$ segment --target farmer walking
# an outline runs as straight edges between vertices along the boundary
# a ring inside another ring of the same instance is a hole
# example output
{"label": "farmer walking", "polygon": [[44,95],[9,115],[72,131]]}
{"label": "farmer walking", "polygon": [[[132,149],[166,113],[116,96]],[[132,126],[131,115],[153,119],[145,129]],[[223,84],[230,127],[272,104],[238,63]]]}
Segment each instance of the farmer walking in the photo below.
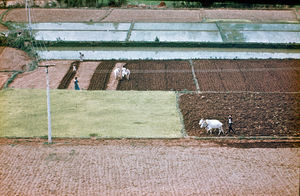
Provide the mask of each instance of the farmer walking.
{"label": "farmer walking", "polygon": [[231,130],[234,134],[235,132],[232,126],[233,122],[231,114],[230,116],[229,114],[228,119],[229,129],[227,133],[230,133]]}
{"label": "farmer walking", "polygon": [[77,77],[75,77],[74,82],[75,90],[80,90],[78,82],[79,83],[78,79],[77,81]]}

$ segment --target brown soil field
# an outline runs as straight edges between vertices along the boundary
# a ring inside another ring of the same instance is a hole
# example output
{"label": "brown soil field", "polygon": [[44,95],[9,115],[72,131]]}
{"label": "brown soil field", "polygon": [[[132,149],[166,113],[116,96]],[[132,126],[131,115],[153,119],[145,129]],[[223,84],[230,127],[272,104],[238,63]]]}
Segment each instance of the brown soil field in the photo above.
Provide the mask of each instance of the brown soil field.
{"label": "brown soil field", "polygon": [[[80,62],[80,65],[77,71],[76,72],[76,77],[78,77],[79,85],[80,89],[85,90],[83,89],[88,89],[88,87],[90,83],[90,81],[96,69],[100,62],[92,61],[87,61],[83,62]],[[74,89],[74,84],[75,83],[71,82],[68,87],[68,89]]]}
{"label": "brown soil field", "polygon": [[148,22],[198,22],[202,21],[202,12],[198,10],[155,10],[125,9],[113,9],[113,11],[102,21],[105,22],[129,22],[133,21]]}
{"label": "brown soil field", "polygon": [[[92,9],[47,9],[37,8],[33,8],[31,9],[32,21],[35,22],[91,22],[91,21],[95,22],[99,21],[104,17],[105,17],[107,13],[110,10]],[[4,21],[6,21],[27,22],[26,12],[27,11],[23,8],[19,9],[14,9],[10,10],[6,15],[5,14]]]}
{"label": "brown soil field", "polygon": [[199,85],[201,91],[244,91],[267,92],[296,92],[300,91],[300,60],[197,60],[193,62],[195,72]]}
{"label": "brown soil field", "polygon": [[[299,22],[299,10],[294,9],[278,10],[250,10],[228,9],[169,9],[122,9],[118,8],[102,9],[54,9],[32,8],[33,22],[87,22],[92,21],[97,22],[101,21],[106,22],[129,22],[133,21],[140,22],[192,22],[215,21],[215,20],[222,21],[222,20],[229,21],[240,21],[263,22],[281,22],[286,21],[295,22]],[[27,19],[25,9],[13,9],[8,12],[4,18],[5,21],[27,22]]]}
{"label": "brown soil field", "polygon": [[[184,94],[180,96],[180,107],[184,120],[185,128],[189,136],[210,136],[205,129],[200,129],[199,122],[200,118],[209,119],[219,119],[223,124],[223,128],[226,133],[228,128],[227,119],[228,115],[232,115],[234,124],[233,126],[236,132],[235,134],[231,133],[225,135],[244,136],[300,136],[299,128],[300,126],[300,93],[201,93],[199,94]],[[214,136],[219,132],[215,131]]]}
{"label": "brown soil field", "polygon": [[4,31],[8,30],[7,27],[3,26],[5,25],[0,24],[0,31]]}
{"label": "brown soil field", "polygon": [[17,71],[23,70],[27,70],[28,68],[27,64],[31,62],[31,60],[29,56],[23,51],[14,48],[6,47],[0,47],[0,71],[8,71],[19,70]]}
{"label": "brown soil field", "polygon": [[175,140],[65,140],[54,139],[55,143],[51,145],[44,144],[45,140],[32,140],[0,139],[0,195],[129,195],[299,195],[299,148],[252,148],[222,147],[217,143],[187,139]]}
{"label": "brown soil field", "polygon": [[11,77],[12,73],[13,72],[0,72],[0,91],[2,89],[9,78]]}
{"label": "brown soil field", "polygon": [[250,10],[228,9],[205,9],[204,12],[204,16],[209,20],[223,19],[228,20],[246,20],[254,22],[270,22],[291,21],[295,21],[295,23],[298,19],[296,15],[297,11],[293,9],[289,10],[254,10],[256,9]]}
{"label": "brown soil field", "polygon": [[125,67],[131,71],[129,82],[125,78],[119,82],[118,90],[174,90],[178,91],[187,90],[194,91],[196,88],[194,83],[192,74],[191,67],[188,61],[128,61]]}
{"label": "brown soil field", "polygon": [[88,89],[89,90],[105,90],[107,87],[108,82],[113,68],[117,62],[115,61],[101,61],[97,68],[96,69],[90,81],[90,83]]}
{"label": "brown soil field", "polygon": [[[16,88],[28,88],[45,89],[46,87],[46,77],[45,68],[38,68],[33,71],[29,72],[26,72],[22,74],[19,74],[9,86],[9,87]],[[62,79],[69,69],[70,65],[73,61],[69,61],[65,60],[62,61],[58,60],[54,60],[50,61],[45,61],[40,64],[53,64],[57,65],[53,67],[49,67],[50,88],[53,89],[57,89]]]}
{"label": "brown soil field", "polygon": [[[67,72],[62,79],[58,87],[58,89],[67,89],[71,83],[72,79],[75,77],[76,73],[79,68],[80,64],[80,61],[75,61],[71,63]],[[75,66],[76,70],[77,71],[73,71],[73,66]]]}

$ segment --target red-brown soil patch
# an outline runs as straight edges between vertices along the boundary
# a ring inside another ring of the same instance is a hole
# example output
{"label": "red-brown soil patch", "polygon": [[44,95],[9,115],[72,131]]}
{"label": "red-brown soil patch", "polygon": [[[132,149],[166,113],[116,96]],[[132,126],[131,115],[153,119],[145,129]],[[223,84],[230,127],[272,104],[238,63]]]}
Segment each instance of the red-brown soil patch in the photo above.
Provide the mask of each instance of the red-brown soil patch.
{"label": "red-brown soil patch", "polygon": [[8,29],[8,28],[1,24],[0,25],[0,31],[7,31]]}
{"label": "red-brown soil patch", "polygon": [[241,20],[248,20],[254,22],[276,22],[283,21],[297,21],[297,18],[295,14],[294,10],[255,10],[256,9],[250,10],[229,9],[205,9],[203,15],[204,15],[206,19],[225,19],[232,20],[230,19]]}
{"label": "red-brown soil patch", "polygon": [[[28,68],[27,64],[31,62],[31,60],[29,56],[23,51],[14,48],[6,47],[0,47],[0,71],[5,70],[7,71],[20,70],[18,71],[23,70],[29,69]],[[2,53],[1,51],[2,49]]]}
{"label": "red-brown soil patch", "polygon": [[[26,72],[22,74],[19,74],[17,77],[9,86],[15,88],[30,88],[45,89],[46,87],[46,77],[45,68],[38,68],[35,70],[30,72]],[[70,65],[73,61],[61,60],[54,60],[50,61],[45,61],[40,64],[53,64],[57,65],[53,67],[49,67],[50,88],[53,89],[57,89],[62,79],[66,73],[69,69]]]}
{"label": "red-brown soil patch", "polygon": [[[80,61],[74,61],[76,62],[72,62],[67,72],[61,81],[58,87],[58,89],[67,89],[70,84],[72,80],[75,76],[78,69],[79,69]],[[73,70],[73,66],[75,66],[76,70],[76,71]]]}
{"label": "red-brown soil patch", "polygon": [[198,22],[202,20],[201,13],[201,11],[197,10],[149,10],[123,9],[115,9],[102,21],[109,22],[129,22],[133,21],[150,22]]}
{"label": "red-brown soil patch", "polygon": [[[31,10],[32,18],[33,22],[88,22],[92,21],[95,22],[99,21],[105,16],[108,11],[109,10],[89,9],[48,9],[36,8],[32,8]],[[10,10],[4,18],[4,21],[27,22],[28,22],[27,19],[26,15],[26,11],[23,7],[23,9],[14,9]]]}
{"label": "red-brown soil patch", "polygon": [[126,66],[131,72],[130,76],[130,80],[121,80],[119,83],[118,90],[177,90],[175,91],[189,90],[194,91],[196,87],[195,86],[190,65],[188,61],[128,61]]}
{"label": "red-brown soil patch", "polygon": [[201,91],[242,91],[275,92],[296,92],[300,91],[300,60],[196,60],[194,63],[194,69],[199,85]]}
{"label": "red-brown soil patch", "polygon": [[209,136],[205,129],[200,129],[199,122],[200,118],[209,119],[218,119],[224,124],[223,128],[227,131],[228,127],[227,120],[227,115],[232,115],[234,124],[235,134],[231,133],[230,135],[243,136],[300,136],[299,128],[300,126],[300,93],[204,93],[200,94],[185,94],[180,96],[180,107],[184,120],[185,128],[189,136]]}
{"label": "red-brown soil patch", "polygon": [[12,74],[12,72],[8,73],[10,72],[0,72],[0,91],[4,86],[5,84]]}
{"label": "red-brown soil patch", "polygon": [[86,139],[80,140],[54,139],[55,144],[49,145],[43,144],[48,140],[32,140],[0,139],[0,195],[118,195],[257,195],[299,195],[299,148],[255,148],[247,149],[241,148],[221,147],[217,143],[187,139],[175,140],[96,140]]}
{"label": "red-brown soil patch", "polygon": [[[80,66],[76,72],[76,77],[78,77],[79,85],[80,89],[85,90],[83,89],[88,89],[88,87],[90,83],[91,77],[92,79],[93,74],[95,71],[100,62],[92,61],[83,61],[85,62],[80,62]],[[68,87],[68,89],[74,89],[74,83],[71,82]]]}
{"label": "red-brown soil patch", "polygon": [[[170,10],[166,9],[162,10],[138,9],[115,9],[110,13],[111,10],[105,9],[53,9],[33,8],[32,11],[34,22],[79,22],[100,21],[104,18],[104,22],[129,22],[133,21],[148,22],[199,22],[207,20],[246,20],[254,22],[278,22],[287,21],[298,22],[299,12],[298,10],[253,10],[225,9],[195,9],[191,10],[187,9],[182,9]],[[21,8],[22,9],[14,9],[8,12],[4,19],[6,21],[27,22],[27,19],[25,9]]]}
{"label": "red-brown soil patch", "polygon": [[116,63],[116,61],[101,61],[101,62],[96,69],[93,75],[89,85],[88,90],[104,90],[107,88],[107,84],[109,80],[112,70]]}

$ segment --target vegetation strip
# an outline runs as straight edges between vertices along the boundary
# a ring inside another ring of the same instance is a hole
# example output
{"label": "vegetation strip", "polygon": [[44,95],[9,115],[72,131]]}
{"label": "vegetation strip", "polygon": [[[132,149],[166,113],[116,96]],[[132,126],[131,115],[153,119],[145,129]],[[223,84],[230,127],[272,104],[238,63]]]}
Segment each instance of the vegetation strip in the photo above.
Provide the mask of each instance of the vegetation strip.
{"label": "vegetation strip", "polygon": [[179,48],[177,47],[196,48],[200,48],[198,47],[205,48],[242,48],[257,49],[261,48],[270,49],[300,49],[300,43],[255,43],[233,42],[223,42],[225,43],[217,42],[168,42],[142,41],[138,42],[132,41],[75,41],[42,41],[45,45],[47,47],[103,47],[172,47]]}
{"label": "vegetation strip", "polygon": [[198,81],[196,77],[194,68],[193,63],[192,59],[191,61],[190,59],[189,61],[192,71],[193,79],[196,86],[197,92],[200,93],[201,93],[201,92]]}
{"label": "vegetation strip", "polygon": [[4,86],[4,89],[8,88],[9,84],[13,82],[13,81],[17,76],[19,74],[23,73],[23,71],[14,71],[14,72],[11,77],[7,80]]}

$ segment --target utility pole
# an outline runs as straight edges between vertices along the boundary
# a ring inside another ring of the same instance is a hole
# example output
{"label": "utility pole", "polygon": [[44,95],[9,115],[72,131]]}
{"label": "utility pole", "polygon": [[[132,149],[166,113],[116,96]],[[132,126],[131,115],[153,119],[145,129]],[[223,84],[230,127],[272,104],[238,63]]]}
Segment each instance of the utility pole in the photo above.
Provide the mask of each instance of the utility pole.
{"label": "utility pole", "polygon": [[52,134],[51,125],[51,118],[50,101],[50,87],[49,83],[48,68],[49,67],[55,66],[55,64],[48,64],[46,65],[38,65],[38,67],[45,67],[46,74],[47,90],[47,105],[48,121],[48,142],[49,144],[52,143],[52,139],[51,134]]}
{"label": "utility pole", "polygon": [[30,7],[30,0],[26,0],[26,11],[27,9],[26,14],[28,10],[27,18],[28,16],[28,21],[30,36],[32,36],[31,18]]}

